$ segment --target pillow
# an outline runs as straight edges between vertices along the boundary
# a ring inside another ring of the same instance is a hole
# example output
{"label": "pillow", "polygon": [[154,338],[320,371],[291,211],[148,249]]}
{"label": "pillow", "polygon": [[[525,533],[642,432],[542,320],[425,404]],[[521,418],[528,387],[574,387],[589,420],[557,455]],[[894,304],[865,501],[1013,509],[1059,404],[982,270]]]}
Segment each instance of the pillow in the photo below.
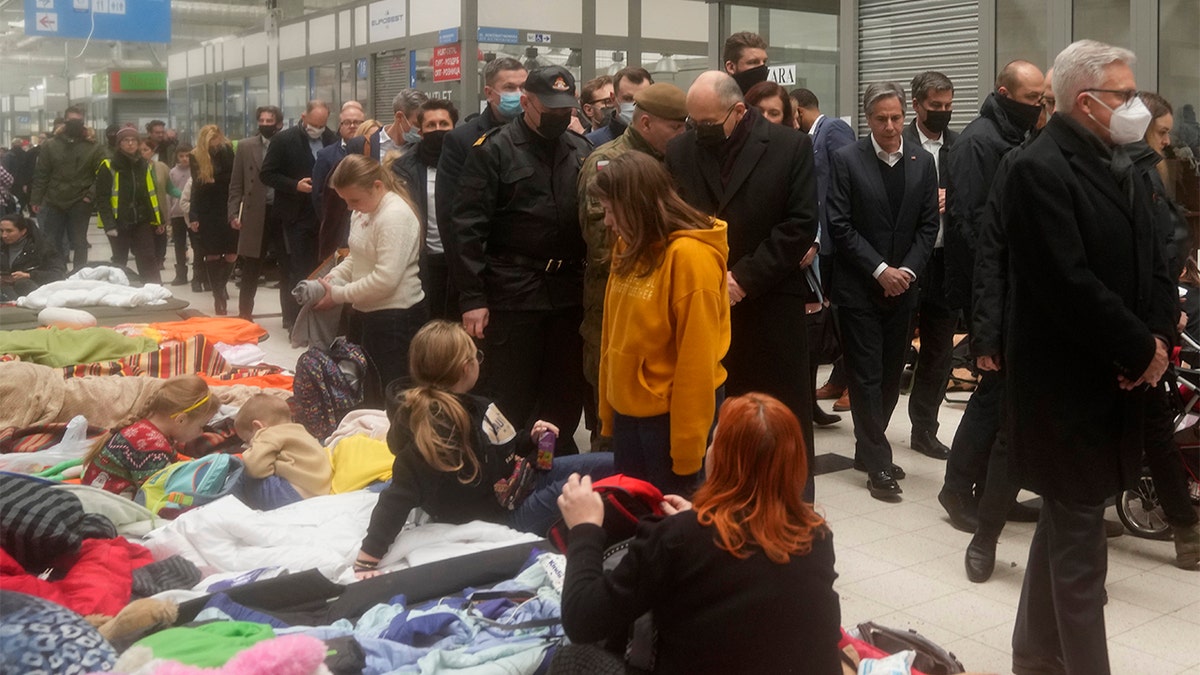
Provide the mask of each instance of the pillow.
{"label": "pillow", "polygon": [[98,324],[96,317],[84,310],[62,307],[47,307],[38,313],[38,323],[43,326],[56,327],[62,329],[77,329],[94,327]]}

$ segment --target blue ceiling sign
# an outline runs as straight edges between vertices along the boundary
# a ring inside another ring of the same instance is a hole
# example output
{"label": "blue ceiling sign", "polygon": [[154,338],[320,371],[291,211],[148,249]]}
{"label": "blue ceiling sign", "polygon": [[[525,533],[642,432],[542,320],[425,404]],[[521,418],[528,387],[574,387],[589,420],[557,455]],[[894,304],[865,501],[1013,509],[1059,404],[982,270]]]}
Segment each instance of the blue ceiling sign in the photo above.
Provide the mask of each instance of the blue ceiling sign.
{"label": "blue ceiling sign", "polygon": [[453,28],[444,29],[439,31],[438,40],[438,44],[441,45],[451,44],[459,42],[459,28],[455,27]]}
{"label": "blue ceiling sign", "polygon": [[519,36],[519,31],[515,29],[510,29],[487,27],[482,26],[478,28],[477,37],[478,42],[483,43],[516,44],[520,43]]}
{"label": "blue ceiling sign", "polygon": [[171,42],[171,21],[170,0],[25,0],[25,34],[31,36],[83,39],[110,40],[167,43]]}

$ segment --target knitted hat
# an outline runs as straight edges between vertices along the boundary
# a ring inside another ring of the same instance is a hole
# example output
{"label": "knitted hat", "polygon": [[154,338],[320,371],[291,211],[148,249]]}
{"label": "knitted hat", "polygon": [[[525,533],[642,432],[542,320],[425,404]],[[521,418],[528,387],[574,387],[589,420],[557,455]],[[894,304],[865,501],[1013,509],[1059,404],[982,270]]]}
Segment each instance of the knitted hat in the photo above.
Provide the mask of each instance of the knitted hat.
{"label": "knitted hat", "polygon": [[130,137],[137,139],[141,139],[136,128],[124,127],[116,132],[116,140],[119,144],[123,138]]}

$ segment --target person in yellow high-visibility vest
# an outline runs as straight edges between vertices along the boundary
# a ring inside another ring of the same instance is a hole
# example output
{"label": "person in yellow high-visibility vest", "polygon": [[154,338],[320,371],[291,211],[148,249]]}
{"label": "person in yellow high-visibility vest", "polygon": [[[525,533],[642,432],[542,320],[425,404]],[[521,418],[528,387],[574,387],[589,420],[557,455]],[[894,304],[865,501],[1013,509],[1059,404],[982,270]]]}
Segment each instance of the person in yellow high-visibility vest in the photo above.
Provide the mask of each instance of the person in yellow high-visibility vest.
{"label": "person in yellow high-visibility vest", "polygon": [[139,135],[135,128],[123,128],[117,132],[117,151],[111,159],[103,160],[97,170],[95,187],[98,216],[112,247],[114,261],[122,265],[132,251],[139,273],[145,283],[161,283],[154,236],[165,231],[153,168],[139,155]]}

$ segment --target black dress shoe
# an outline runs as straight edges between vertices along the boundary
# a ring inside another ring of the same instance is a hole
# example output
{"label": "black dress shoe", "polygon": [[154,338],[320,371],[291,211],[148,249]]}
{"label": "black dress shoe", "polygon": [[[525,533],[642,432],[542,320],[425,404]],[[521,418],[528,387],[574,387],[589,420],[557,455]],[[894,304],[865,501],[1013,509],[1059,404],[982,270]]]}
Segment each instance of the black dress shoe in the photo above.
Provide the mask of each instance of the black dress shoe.
{"label": "black dress shoe", "polygon": [[885,471],[887,470],[869,474],[867,484],[869,492],[873,498],[885,501],[899,501],[902,490],[889,471]]}
{"label": "black dress shoe", "polygon": [[976,534],[968,546],[964,560],[967,577],[972,583],[982,583],[988,580],[994,571],[996,547],[997,542],[990,538]]}
{"label": "black dress shoe", "polygon": [[1034,523],[1038,522],[1040,512],[1040,508],[1028,506],[1019,502],[1014,502],[1010,507],[1007,515],[1006,520],[1010,522],[1029,522]]}
{"label": "black dress shoe", "polygon": [[953,527],[963,532],[974,533],[979,525],[977,510],[977,506],[970,495],[956,492],[943,488],[938,495],[938,501],[943,506],[950,518]]}
{"label": "black dress shoe", "polygon": [[946,460],[949,455],[950,449],[938,439],[934,433],[927,431],[921,431],[912,433],[910,444],[913,450],[934,459],[942,460]]}
{"label": "black dress shoe", "polygon": [[822,427],[832,425],[840,422],[842,418],[840,415],[832,414],[824,412],[819,406],[814,406],[813,418],[816,425]]}
{"label": "black dress shoe", "polygon": [[[906,473],[903,468],[898,465],[893,463],[890,468],[889,472],[894,480],[902,480],[906,478]],[[865,465],[861,460],[857,458],[853,460],[853,468],[858,471],[863,472],[868,471]]]}

